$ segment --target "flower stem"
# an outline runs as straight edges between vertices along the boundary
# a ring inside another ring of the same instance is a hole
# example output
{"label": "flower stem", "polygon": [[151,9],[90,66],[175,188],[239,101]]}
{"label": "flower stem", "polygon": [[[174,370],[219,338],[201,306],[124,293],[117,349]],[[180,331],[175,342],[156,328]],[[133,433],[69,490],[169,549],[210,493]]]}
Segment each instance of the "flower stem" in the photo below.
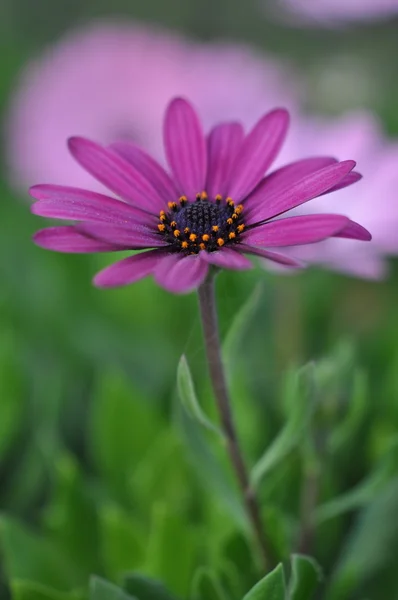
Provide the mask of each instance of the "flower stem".
{"label": "flower stem", "polygon": [[231,406],[222,359],[216,307],[214,274],[210,274],[198,290],[200,309],[208,366],[221,423],[222,429],[225,435],[230,460],[241,490],[247,515],[260,551],[263,565],[265,570],[274,564],[272,553],[265,536],[260,511],[255,492],[251,486],[245,463],[242,454],[233,419]]}

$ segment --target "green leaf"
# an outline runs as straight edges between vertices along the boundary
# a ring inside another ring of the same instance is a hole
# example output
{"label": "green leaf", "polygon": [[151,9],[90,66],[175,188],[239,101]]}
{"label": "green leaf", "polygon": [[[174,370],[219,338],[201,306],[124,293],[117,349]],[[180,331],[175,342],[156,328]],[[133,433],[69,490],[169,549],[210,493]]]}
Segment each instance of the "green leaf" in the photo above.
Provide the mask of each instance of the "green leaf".
{"label": "green leaf", "polygon": [[145,531],[141,523],[134,521],[131,515],[114,505],[101,507],[99,514],[100,540],[100,552],[105,573],[107,577],[113,580],[118,580],[120,576],[130,570],[138,568],[143,564],[145,553]]}
{"label": "green leaf", "polygon": [[210,491],[213,496],[213,503],[216,497],[224,509],[226,509],[236,523],[243,529],[247,529],[247,518],[237,491],[227,473],[223,468],[222,463],[217,457],[215,452],[210,446],[204,437],[202,429],[198,428],[187,416],[184,411],[180,411],[178,422],[184,440],[192,458],[195,463],[195,469],[199,477],[201,477],[206,490]]}
{"label": "green leaf", "polygon": [[292,565],[292,572],[289,587],[289,600],[311,600],[320,581],[321,581],[322,575],[320,568],[316,561],[312,558],[304,555],[294,554],[291,559]]}
{"label": "green leaf", "polygon": [[93,401],[91,428],[91,447],[94,460],[112,491],[124,502],[128,502],[129,495],[128,484],[129,477],[135,466],[145,454],[162,429],[162,424],[157,413],[153,410],[124,374],[118,371],[108,371],[99,375]]}
{"label": "green leaf", "polygon": [[96,576],[92,576],[90,580],[89,600],[139,600],[125,592],[120,588],[113,584],[107,581]]}
{"label": "green leaf", "polygon": [[99,563],[98,548],[99,542],[98,521],[95,503],[75,460],[72,456],[65,453],[55,463],[55,485],[50,503],[45,513],[45,521],[54,538],[68,554],[76,572],[76,580],[86,585],[88,576],[99,569]]}
{"label": "green leaf", "polygon": [[314,519],[317,524],[336,517],[345,513],[365,506],[374,500],[393,476],[398,474],[398,437],[391,442],[390,449],[374,468],[374,470],[367,477],[351,490],[319,506],[315,513]]}
{"label": "green leaf", "polygon": [[204,567],[200,567],[195,573],[192,584],[190,599],[193,600],[228,600],[225,590],[224,590],[220,581],[211,569]]}
{"label": "green leaf", "polygon": [[182,355],[177,370],[177,387],[180,400],[184,408],[189,416],[203,427],[217,434],[223,438],[223,434],[219,428],[214,424],[210,420],[204,413],[198,401],[193,382],[189,366],[185,355]]}
{"label": "green leaf", "polygon": [[184,519],[180,511],[171,509],[163,504],[158,503],[154,505],[150,534],[147,543],[147,554],[143,569],[145,573],[161,580],[174,593],[184,597],[188,592],[196,558],[197,542],[194,529],[190,526],[188,519]]}
{"label": "green leaf", "polygon": [[266,450],[252,470],[251,475],[252,486],[257,487],[265,475],[280,462],[305,438],[309,424],[315,408],[316,396],[314,389],[314,365],[311,363],[298,372],[290,374],[285,390],[285,402],[290,408],[288,419],[284,427]]}
{"label": "green leaf", "polygon": [[12,443],[21,425],[21,421],[24,415],[24,386],[20,363],[20,353],[14,337],[10,331],[2,330],[1,334],[0,353],[0,452],[0,460]]}
{"label": "green leaf", "polygon": [[153,502],[153,498],[162,498],[162,502],[170,506],[179,506],[181,510],[190,506],[197,486],[196,476],[189,463],[183,443],[174,430],[170,428],[162,431],[153,442],[145,457],[139,462],[130,477],[128,486],[135,509],[147,515],[148,506]]}
{"label": "green leaf", "polygon": [[74,570],[60,547],[46,539],[37,535],[9,517],[3,516],[0,521],[0,543],[5,562],[5,569],[9,579],[36,581],[42,584],[66,591],[75,585]]}
{"label": "green leaf", "polygon": [[132,573],[125,576],[123,586],[128,593],[134,595],[140,600],[176,600],[175,596],[171,594],[161,582],[137,573]]}
{"label": "green leaf", "polygon": [[326,596],[327,600],[338,600],[351,596],[353,591],[389,568],[396,569],[396,557],[398,553],[398,521],[397,517],[398,495],[398,477],[395,477],[361,514],[353,531],[347,540],[340,562],[334,575]]}
{"label": "green leaf", "polygon": [[83,591],[61,592],[36,582],[15,580],[10,583],[12,600],[86,600],[87,596]]}
{"label": "green leaf", "polygon": [[[358,430],[366,414],[368,406],[368,379],[366,375],[363,371],[356,369],[353,376],[353,389],[349,401],[346,414],[339,424],[334,427],[331,432],[328,441],[329,450],[333,453],[342,448],[347,442],[351,442],[354,436]],[[336,372],[336,379],[339,377]]]}
{"label": "green leaf", "polygon": [[245,333],[254,314],[259,304],[264,288],[263,284],[258,283],[235,317],[222,346],[224,362],[227,374],[227,379],[231,382],[234,372],[234,368],[237,358],[240,354]]}
{"label": "green leaf", "polygon": [[245,595],[243,600],[285,600],[286,592],[285,578],[284,575],[283,567],[280,563],[276,568],[267,575],[260,581]]}

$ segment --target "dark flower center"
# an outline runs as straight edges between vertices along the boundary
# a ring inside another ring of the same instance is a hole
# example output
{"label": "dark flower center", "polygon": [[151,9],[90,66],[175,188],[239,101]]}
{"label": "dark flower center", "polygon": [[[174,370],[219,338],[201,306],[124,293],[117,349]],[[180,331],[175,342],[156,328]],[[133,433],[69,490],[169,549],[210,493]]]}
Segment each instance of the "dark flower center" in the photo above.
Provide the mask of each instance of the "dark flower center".
{"label": "dark flower center", "polygon": [[220,196],[216,196],[214,200],[209,200],[206,192],[196,195],[196,202],[189,202],[185,196],[180,197],[179,202],[168,202],[169,212],[161,211],[159,217],[160,222],[158,226],[159,231],[164,237],[173,250],[193,254],[197,253],[201,250],[212,252],[227,244],[237,243],[245,227],[242,218],[243,205],[236,206],[231,198],[224,199]]}

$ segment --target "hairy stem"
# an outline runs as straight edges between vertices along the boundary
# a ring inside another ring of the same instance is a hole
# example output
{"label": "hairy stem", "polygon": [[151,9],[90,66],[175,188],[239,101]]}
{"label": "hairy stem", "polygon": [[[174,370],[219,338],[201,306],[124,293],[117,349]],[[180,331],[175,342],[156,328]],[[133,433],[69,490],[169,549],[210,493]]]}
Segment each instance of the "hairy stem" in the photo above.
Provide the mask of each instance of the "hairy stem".
{"label": "hairy stem", "polygon": [[201,317],[209,370],[222,428],[226,438],[229,456],[242,493],[246,512],[259,548],[265,570],[274,564],[271,550],[266,540],[259,507],[254,490],[251,486],[234,424],[231,406],[222,359],[216,307],[214,275],[212,273],[200,287],[198,291]]}

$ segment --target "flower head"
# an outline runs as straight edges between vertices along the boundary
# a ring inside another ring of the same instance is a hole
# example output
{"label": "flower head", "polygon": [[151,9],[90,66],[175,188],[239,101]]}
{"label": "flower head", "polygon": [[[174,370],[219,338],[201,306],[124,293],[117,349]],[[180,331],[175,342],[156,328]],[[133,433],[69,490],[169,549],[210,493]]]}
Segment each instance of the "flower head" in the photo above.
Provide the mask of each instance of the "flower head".
{"label": "flower head", "polygon": [[69,148],[76,161],[122,200],[79,189],[52,185],[39,185],[31,188],[31,195],[38,200],[32,207],[33,213],[47,217],[78,221],[75,225],[47,228],[35,234],[35,242],[44,248],[65,252],[92,252],[147,249],[106,268],[95,277],[94,282],[98,287],[113,287],[132,283],[151,273],[159,284],[170,291],[178,293],[188,292],[202,283],[211,265],[232,269],[247,269],[252,266],[245,254],[261,256],[277,263],[293,267],[301,266],[296,260],[271,249],[317,242],[333,236],[369,241],[370,233],[344,215],[320,214],[278,218],[286,212],[322,194],[350,185],[361,177],[353,171],[356,162],[349,160],[340,162],[328,157],[304,159],[283,167],[264,177],[279,151],[288,127],[288,112],[278,108],[263,116],[246,136],[240,123],[230,122],[219,124],[205,137],[198,117],[191,104],[181,98],[176,98],[169,104],[164,121],[164,141],[166,154],[172,177],[144,151],[129,142],[118,142],[106,148],[83,138],[70,138]]}

